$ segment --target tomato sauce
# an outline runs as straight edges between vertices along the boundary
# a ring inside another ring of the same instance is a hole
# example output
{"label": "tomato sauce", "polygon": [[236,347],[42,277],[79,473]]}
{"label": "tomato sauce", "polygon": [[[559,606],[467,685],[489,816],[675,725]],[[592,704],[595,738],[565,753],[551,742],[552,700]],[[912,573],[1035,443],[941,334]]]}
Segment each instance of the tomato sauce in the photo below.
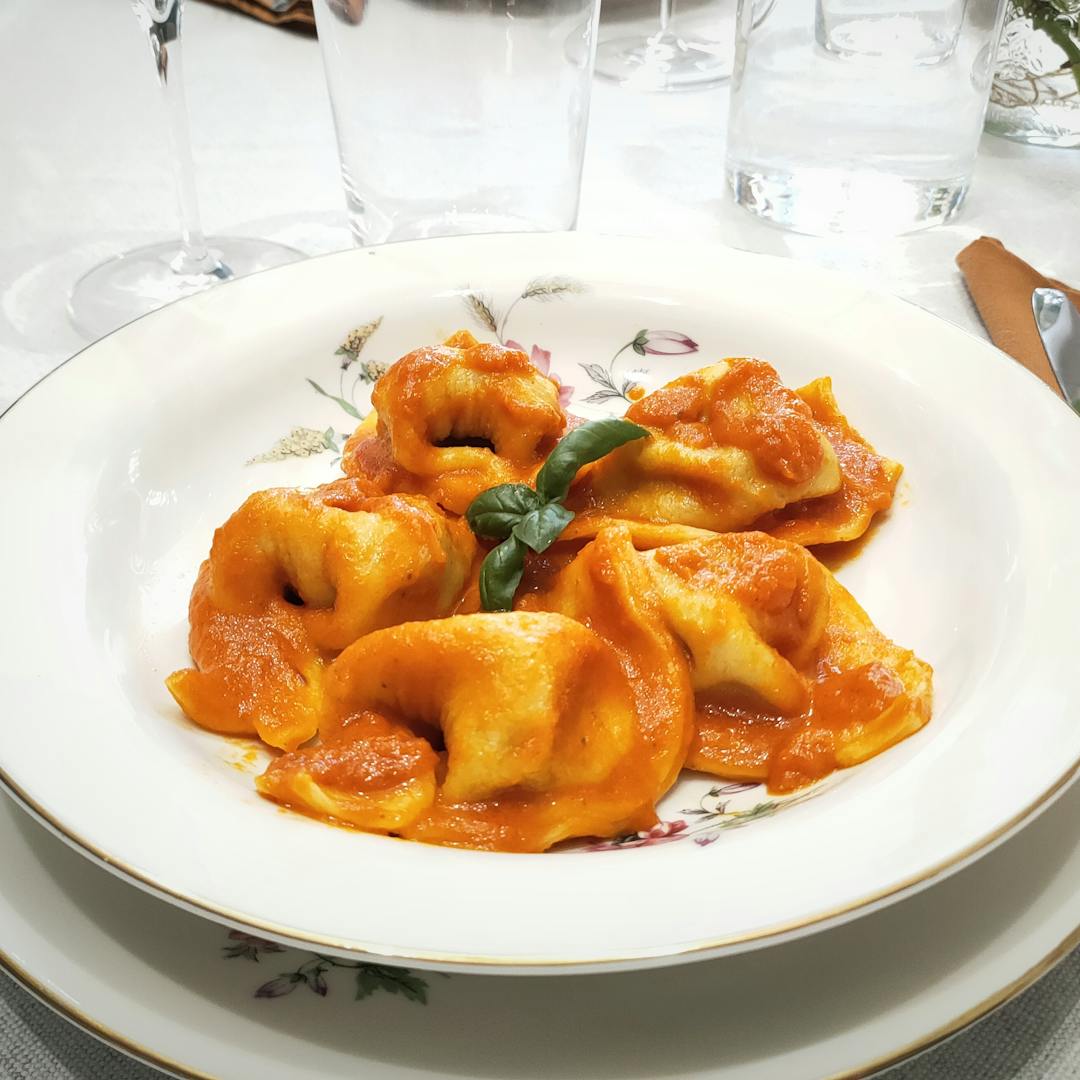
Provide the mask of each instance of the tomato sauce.
{"label": "tomato sauce", "polygon": [[771,715],[721,700],[698,700],[697,728],[686,765],[727,779],[764,782],[772,792],[785,793],[797,790],[835,771],[841,765],[837,758],[838,738],[875,720],[906,693],[903,684],[893,671],[876,661],[847,671],[825,671],[810,684],[810,706],[802,713],[789,717]]}

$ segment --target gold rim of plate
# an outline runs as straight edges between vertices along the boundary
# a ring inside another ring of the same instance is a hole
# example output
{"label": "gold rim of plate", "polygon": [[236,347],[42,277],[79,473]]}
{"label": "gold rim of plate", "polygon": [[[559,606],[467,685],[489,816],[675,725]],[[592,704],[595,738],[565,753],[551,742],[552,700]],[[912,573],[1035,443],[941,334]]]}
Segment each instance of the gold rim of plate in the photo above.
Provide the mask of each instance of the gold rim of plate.
{"label": "gold rim of plate", "polygon": [[58,837],[106,869],[144,888],[150,893],[214,921],[261,932],[272,938],[306,947],[312,945],[342,953],[396,961],[425,963],[437,966],[486,968],[495,973],[504,968],[586,968],[611,971],[635,962],[687,956],[775,938],[780,940],[812,926],[823,929],[855,912],[885,900],[898,900],[905,894],[961,868],[977,856],[986,853],[1032,819],[1066,788],[1080,770],[1079,758],[1041,795],[1001,826],[925,872],[845,904],[802,919],[661,952],[633,953],[624,956],[556,958],[546,957],[495,957],[390,949],[366,942],[347,942],[269,922],[210,902],[194,899],[172,889],[105,852],[64,826],[43,809],[0,767],[0,784],[31,814]]}
{"label": "gold rim of plate", "polygon": [[[95,863],[162,899],[217,921],[258,930],[278,939],[303,946],[315,945],[355,954],[435,964],[498,968],[614,967],[647,958],[685,956],[771,938],[783,938],[814,925],[822,929],[845,916],[886,899],[896,899],[957,869],[998,844],[1048,806],[1080,772],[1079,757],[1044,792],[1004,824],[929,870],[842,906],[799,920],[645,957],[634,955],[623,957],[560,959],[519,958],[509,959],[414,952],[388,953],[373,946],[340,941],[272,924],[213,904],[188,898],[118,860],[61,824],[40,806],[0,767],[0,785],[43,826]],[[916,1042],[860,1066],[831,1075],[827,1080],[861,1080],[933,1047],[951,1037],[1022,992],[1080,944],[1080,924],[1050,952],[1011,983]],[[0,967],[29,993],[73,1023],[125,1053],[190,1080],[219,1080],[214,1076],[170,1060],[116,1032],[61,999],[31,975],[0,947]],[[49,371],[0,412],[0,418],[19,404],[31,391],[97,342],[83,347]]]}
{"label": "gold rim of plate", "polygon": [[[1049,952],[1010,983],[919,1039],[861,1065],[831,1075],[827,1080],[863,1080],[943,1043],[1017,996],[1036,982],[1080,944],[1080,924]],[[145,1063],[189,1080],[220,1080],[220,1078],[164,1056],[110,1028],[67,1001],[24,968],[4,949],[0,947],[0,967],[27,992],[70,1022],[116,1049]],[[1077,771],[1075,766],[1045,797],[1050,798]]]}
{"label": "gold rim of plate", "polygon": [[[505,967],[547,968],[564,967],[613,968],[640,960],[686,956],[772,938],[782,939],[814,925],[822,929],[861,909],[886,900],[894,900],[955,870],[991,849],[1049,805],[1080,772],[1079,756],[1043,793],[999,827],[928,870],[843,905],[797,920],[664,952],[601,958],[556,958],[522,957],[501,959],[463,954],[432,954],[415,951],[390,953],[368,943],[343,943],[332,938],[307,933],[242,914],[225,907],[189,898],[145,875],[71,831],[36,803],[0,765],[0,785],[45,827],[103,867],[135,883],[159,897],[216,921],[262,931],[271,937],[306,946],[314,945],[342,952],[439,965],[491,968],[493,973]],[[0,420],[28,397],[30,393],[83,353],[101,344],[93,341],[50,370],[0,412]],[[339,257],[349,253],[335,252],[316,257],[315,261]],[[139,322],[155,314],[151,312],[132,321]],[[4,955],[0,949],[0,967]]]}

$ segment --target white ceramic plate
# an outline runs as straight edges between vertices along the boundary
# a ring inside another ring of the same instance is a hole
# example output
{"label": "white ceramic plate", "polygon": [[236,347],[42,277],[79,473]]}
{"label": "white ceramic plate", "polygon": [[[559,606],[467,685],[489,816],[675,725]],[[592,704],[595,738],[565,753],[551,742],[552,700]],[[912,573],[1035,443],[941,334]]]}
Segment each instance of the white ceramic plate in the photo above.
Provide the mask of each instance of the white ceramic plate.
{"label": "white ceramic plate", "polygon": [[[1063,787],[1080,760],[1073,630],[1080,605],[1080,512],[1075,475],[1080,439],[1076,417],[1033,377],[986,345],[912,307],[791,261],[650,241],[559,235],[467,238],[346,253],[267,273],[160,311],[88,349],[13,407],[0,423],[0,489],[14,514],[0,538],[3,566],[0,770],[10,789],[80,848],[160,894],[234,924],[341,954],[360,951],[422,965],[511,971],[642,966],[738,950],[818,928],[922,885],[989,848]],[[161,686],[164,675],[186,662],[186,598],[214,528],[254,488],[322,481],[336,473],[331,450],[365,407],[365,379],[409,348],[481,320],[504,337],[551,351],[551,369],[575,388],[573,408],[590,416],[620,408],[621,400],[585,401],[634,381],[649,389],[716,356],[753,353],[772,360],[792,386],[831,373],[841,405],[878,446],[908,466],[898,505],[865,550],[841,575],[882,629],[936,666],[936,717],[921,734],[792,804],[687,778],[664,802],[670,833],[618,850],[522,856],[443,849],[336,829],[278,809],[256,796],[244,749],[191,726]],[[680,332],[699,346],[690,353],[640,356],[627,346],[641,330]],[[355,361],[334,352],[351,328],[381,319]],[[324,448],[327,452],[245,465],[298,427],[285,450]]]}
{"label": "white ceramic plate", "polygon": [[[446,1077],[509,1080],[806,1080],[862,1076],[944,1039],[1021,990],[1076,945],[1080,875],[1080,788],[1075,788],[1028,830],[976,865],[918,896],[847,925],[768,950],[667,970],[576,977],[502,978],[334,967],[311,955],[229,935],[224,928],[156,901],[78,858],[0,796],[0,846],[6,865],[0,888],[0,965],[63,1014],[120,1048],[179,1075],[232,1080],[431,1080]],[[369,996],[356,1001],[358,975]]]}

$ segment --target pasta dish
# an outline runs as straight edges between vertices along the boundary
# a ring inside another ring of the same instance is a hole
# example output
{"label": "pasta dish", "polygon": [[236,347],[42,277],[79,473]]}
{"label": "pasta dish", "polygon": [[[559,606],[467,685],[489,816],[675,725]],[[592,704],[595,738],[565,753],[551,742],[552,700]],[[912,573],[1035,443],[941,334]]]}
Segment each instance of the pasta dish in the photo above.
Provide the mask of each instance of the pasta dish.
{"label": "pasta dish", "polygon": [[881,633],[811,548],[858,539],[892,502],[902,467],[879,454],[842,414],[827,377],[792,391],[763,359],[728,358],[676,379],[632,403],[623,418],[585,422],[564,412],[556,384],[517,349],[479,342],[462,330],[442,344],[416,349],[393,364],[374,384],[372,410],[344,446],[341,477],[313,489],[273,489],[252,494],[216,532],[191,594],[189,643],[193,666],[171,674],[166,685],[189,720],[215,733],[257,737],[276,754],[255,785],[266,798],[321,819],[405,839],[496,851],[540,852],[570,838],[614,838],[657,824],[656,804],[685,768],[790,793],[880,753],[925,726],[931,714],[931,667]]}

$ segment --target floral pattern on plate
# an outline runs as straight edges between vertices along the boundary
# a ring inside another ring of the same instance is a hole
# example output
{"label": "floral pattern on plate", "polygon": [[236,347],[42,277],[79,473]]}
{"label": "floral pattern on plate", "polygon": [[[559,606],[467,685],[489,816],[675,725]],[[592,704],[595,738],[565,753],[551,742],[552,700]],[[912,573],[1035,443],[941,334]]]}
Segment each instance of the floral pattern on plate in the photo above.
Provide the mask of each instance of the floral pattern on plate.
{"label": "floral pattern on plate", "polygon": [[[348,333],[333,355],[340,357],[337,393],[328,390],[309,376],[305,381],[316,393],[337,403],[344,412],[355,421],[363,420],[364,414],[357,403],[357,394],[361,387],[369,387],[387,370],[388,364],[368,360],[361,362],[359,357],[365,346],[382,324],[383,316],[355,328]],[[305,427],[295,427],[266,451],[251,458],[246,464],[271,463],[293,457],[306,457],[330,451],[340,454],[341,447],[352,431],[338,431],[332,426],[322,430]]]}
{"label": "floral pattern on plate", "polygon": [[588,845],[577,850],[593,852],[652,846],[690,838],[700,847],[712,845],[725,830],[745,827],[752,822],[773,816],[781,811],[817,795],[821,789],[819,785],[789,797],[765,799],[733,807],[731,798],[751,792],[759,792],[763,785],[753,783],[731,782],[711,786],[700,798],[698,806],[680,810],[682,817],[662,820],[651,829]]}
{"label": "floral pattern on plate", "polygon": [[[259,985],[252,995],[257,998],[274,999],[286,996],[302,986],[324,999],[332,987],[326,976],[338,971],[351,971],[354,985],[354,1000],[363,1000],[378,992],[401,996],[411,1002],[427,1005],[428,982],[408,969],[359,961],[350,961],[318,954],[306,954],[306,958],[292,970],[283,972]],[[259,963],[265,954],[283,953],[288,950],[281,944],[234,929],[228,933],[229,944],[222,947],[223,959],[241,959]]]}
{"label": "floral pattern on plate", "polygon": [[645,396],[645,389],[640,380],[643,375],[642,371],[631,371],[620,376],[616,374],[615,366],[619,357],[630,348],[637,356],[656,355],[666,356],[691,354],[698,352],[699,344],[681,331],[641,329],[633,338],[618,349],[606,366],[594,363],[584,363],[580,365],[589,377],[599,388],[584,399],[586,403],[597,404],[614,399],[621,399],[631,404]]}
{"label": "floral pattern on plate", "polygon": [[[534,342],[527,345],[506,335],[510,317],[522,302],[547,303],[588,292],[586,284],[568,276],[536,277],[502,308],[484,291],[468,289],[460,294],[466,315],[479,329],[492,335],[498,343],[525,352],[537,369],[558,385],[560,405],[569,407],[576,389],[552,369],[552,351]],[[616,373],[616,362],[628,349],[638,356],[673,356],[697,353],[699,344],[683,331],[644,329],[616,350],[607,365],[592,362],[578,364],[597,388],[581,400],[596,405],[611,400],[622,400],[629,404],[645,396],[642,369]],[[361,360],[362,351],[384,322],[381,315],[351,330],[334,352],[340,359],[336,391],[308,376],[305,381],[314,392],[336,403],[353,421],[363,420],[361,391],[370,388],[387,369],[388,363],[369,359]],[[265,451],[251,458],[247,464],[262,464],[332,452],[339,454],[351,431],[337,430],[333,425],[324,429],[296,426]]]}

